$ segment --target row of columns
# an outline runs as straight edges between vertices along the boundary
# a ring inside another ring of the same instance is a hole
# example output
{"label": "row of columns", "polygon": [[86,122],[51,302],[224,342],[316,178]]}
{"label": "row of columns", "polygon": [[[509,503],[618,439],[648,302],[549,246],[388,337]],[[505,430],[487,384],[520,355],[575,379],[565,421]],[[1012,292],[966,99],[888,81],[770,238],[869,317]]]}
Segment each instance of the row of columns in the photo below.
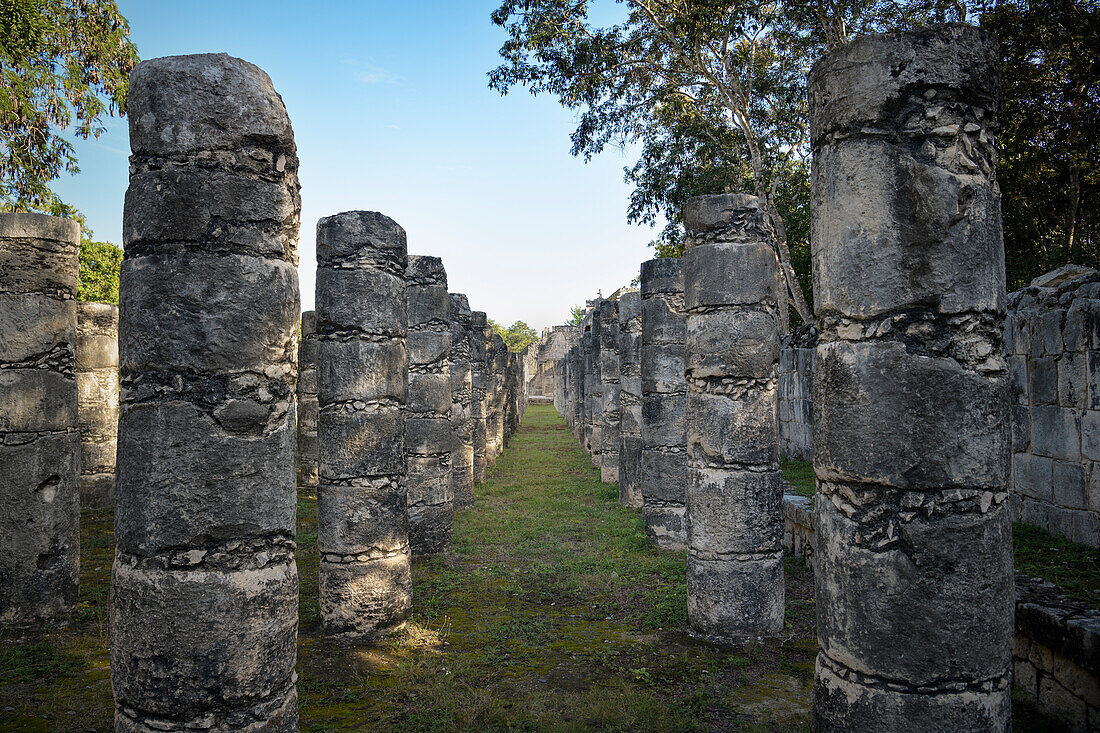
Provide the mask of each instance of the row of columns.
{"label": "row of columns", "polygon": [[299,315],[297,241],[300,212],[296,149],[287,112],[266,73],[224,53],[155,59],[138,65],[131,78],[131,176],[124,213],[124,257],[119,307],[76,303],[79,230],[74,222],[42,215],[0,214],[0,594],[0,623],[10,625],[64,617],[77,598],[80,506],[116,506],[116,551],[110,601],[111,669],[118,731],[231,730],[296,731],[298,723],[295,677],[298,583],[294,554],[296,487],[318,491],[321,616],[326,634],[343,639],[371,638],[403,624],[412,603],[410,557],[442,551],[451,539],[454,503],[472,505],[476,453],[482,457],[481,480],[517,426],[525,408],[523,363],[488,326],[484,313],[471,314],[465,296],[451,293],[439,258],[409,256],[402,227],[376,212],[344,212],[317,223],[317,311]]}
{"label": "row of columns", "polygon": [[[1005,287],[994,142],[999,75],[995,40],[972,26],[949,25],[858,39],[820,59],[809,76],[813,169],[811,205],[815,308],[819,333],[814,388],[817,553],[815,564],[819,645],[813,710],[815,731],[1008,730],[1011,714],[1009,666],[1013,633],[1012,545],[1007,506],[1008,435],[1006,366],[1002,339]],[[777,636],[783,628],[782,493],[779,467],[776,381],[783,294],[778,288],[775,236],[768,210],[755,196],[725,194],[693,198],[684,205],[685,255],[641,263],[640,291],[590,303],[580,342],[557,365],[559,409],[608,482],[618,479],[622,504],[641,507],[647,530],[658,547],[686,549],[687,611],[694,632],[715,642],[745,644]]]}

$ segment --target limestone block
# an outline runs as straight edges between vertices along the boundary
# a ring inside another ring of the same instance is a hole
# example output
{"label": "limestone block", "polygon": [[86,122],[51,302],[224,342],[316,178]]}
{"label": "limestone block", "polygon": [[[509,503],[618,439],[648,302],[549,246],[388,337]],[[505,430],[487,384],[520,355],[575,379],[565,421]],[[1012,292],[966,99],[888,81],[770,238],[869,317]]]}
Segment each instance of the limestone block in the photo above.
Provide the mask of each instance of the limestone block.
{"label": "limestone block", "polygon": [[[815,401],[813,421],[816,429],[814,461],[819,479],[864,480],[903,488],[922,489],[945,485],[996,488],[1006,485],[1009,442],[1007,411],[1007,385],[1004,378],[988,377],[961,367],[954,359],[934,358],[911,353],[899,342],[836,342],[819,345],[814,387],[815,394],[831,397]],[[1033,408],[1034,439],[1038,439],[1040,410],[1056,408]],[[966,410],[943,410],[945,404],[968,405]]]}
{"label": "limestone block", "polygon": [[1079,460],[1081,455],[1081,411],[1052,405],[1038,405],[1031,409],[1032,433],[1032,449],[1035,454],[1073,462]]}

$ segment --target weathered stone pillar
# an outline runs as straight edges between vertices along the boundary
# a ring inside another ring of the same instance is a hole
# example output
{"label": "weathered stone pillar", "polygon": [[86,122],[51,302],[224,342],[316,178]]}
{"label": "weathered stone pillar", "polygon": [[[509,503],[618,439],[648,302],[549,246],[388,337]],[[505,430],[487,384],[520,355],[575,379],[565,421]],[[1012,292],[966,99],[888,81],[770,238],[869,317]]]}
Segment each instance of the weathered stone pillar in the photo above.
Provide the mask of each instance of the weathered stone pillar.
{"label": "weathered stone pillar", "polygon": [[470,323],[471,313],[467,298],[464,294],[450,293],[451,335],[450,386],[452,403],[451,420],[455,438],[452,455],[452,473],[454,504],[456,509],[467,508],[473,505],[474,466],[473,426],[471,417],[472,379],[470,333]]}
{"label": "weathered stone pillar", "polygon": [[822,58],[809,76],[813,161],[812,218],[815,300],[820,329],[814,385],[814,462],[818,480],[816,580],[819,647],[813,721],[817,731],[1007,731],[1011,714],[1009,666],[1013,640],[1012,540],[1006,502],[1009,438],[1006,368],[1002,337],[1005,283],[994,139],[999,79],[997,44],[990,33],[967,25],[940,25],[909,32],[862,37]]}
{"label": "weathered stone pillar", "polygon": [[78,255],[79,227],[74,221],[44,215],[0,213],[0,624],[20,624],[64,616],[77,598],[79,574],[79,504],[80,443],[76,376]]}
{"label": "weathered stone pillar", "polygon": [[584,347],[585,437],[585,448],[591,456],[593,466],[598,469],[601,463],[602,437],[603,390],[599,359],[600,333],[600,321],[599,316],[601,301],[597,301],[595,306],[589,314],[588,330],[582,342]]}
{"label": "weathered stone pillar", "polygon": [[586,443],[585,426],[585,396],[584,392],[585,380],[584,368],[585,364],[585,340],[586,336],[583,332],[579,335],[577,344],[573,349],[571,355],[571,374],[572,388],[573,434],[583,449]]}
{"label": "weathered stone pillar", "polygon": [[251,64],[219,53],[152,59],[137,66],[130,77],[129,113],[132,154],[123,225],[125,252],[121,275],[119,333],[121,392],[116,491],[116,549],[110,604],[111,673],[116,706],[115,731],[298,731],[295,673],[298,580],[294,557],[296,490],[295,346],[299,315],[297,250],[300,204],[295,142],[287,113],[267,74]]}
{"label": "weathered stone pillar", "polygon": [[473,451],[474,479],[477,484],[486,481],[488,464],[486,455],[487,446],[488,381],[486,355],[486,343],[485,332],[488,327],[486,313],[474,310],[471,314],[470,339],[471,349],[470,353],[472,386],[471,399],[471,419]]}
{"label": "weathered stone pillar", "polygon": [[324,630],[331,636],[349,639],[377,637],[403,624],[411,605],[411,573],[406,486],[405,406],[408,389],[406,270],[408,262],[405,231],[393,220],[377,212],[351,211],[320,219],[317,226],[317,280],[319,440],[318,543],[320,554],[319,601]]}
{"label": "weathered stone pillar", "polygon": [[606,483],[616,483],[619,478],[620,406],[619,309],[619,302],[615,300],[606,300],[601,305],[599,313],[600,323],[600,372],[603,397],[602,401],[601,436],[602,441],[600,467],[602,481]]}
{"label": "weathered stone pillar", "polygon": [[507,360],[507,348],[500,335],[487,328],[487,375],[490,386],[488,392],[487,441],[486,459],[489,466],[494,466],[503,449],[505,396],[504,391],[504,383]]}
{"label": "weathered stone pillar", "polygon": [[657,258],[641,264],[642,337],[641,358],[642,407],[642,481],[643,513],[647,531],[659,547],[683,550],[687,542],[685,518],[686,452],[685,414],[686,404],[686,383],[684,373],[684,348],[686,329],[683,302],[683,279],[680,258]]}
{"label": "weathered stone pillar", "polygon": [[318,437],[317,352],[317,317],[315,311],[308,311],[301,314],[301,330],[298,349],[298,381],[297,385],[298,419],[297,429],[298,443],[298,486],[306,488],[315,488],[318,483]]}
{"label": "weathered stone pillar", "polygon": [[118,307],[114,304],[85,302],[78,305],[78,313],[76,363],[81,447],[80,502],[82,508],[100,508],[113,506],[114,496],[117,434],[119,406],[118,333]]}
{"label": "weathered stone pillar", "polygon": [[410,256],[407,271],[409,331],[408,336],[409,380],[406,422],[406,440],[408,455],[408,495],[409,537],[414,557],[441,552],[450,542],[453,532],[453,495],[451,455],[454,438],[451,422],[452,403],[449,365],[451,349],[450,300],[447,290],[447,277],[441,258],[427,256]]}
{"label": "weathered stone pillar", "polygon": [[642,440],[641,435],[642,413],[641,362],[641,295],[637,290],[622,294],[619,301],[620,408],[619,501],[624,506],[638,508],[642,507],[641,474]]}
{"label": "weathered stone pillar", "polygon": [[723,194],[691,198],[684,204],[685,244],[683,269],[686,322],[685,368],[688,392],[686,418],[688,460],[686,494],[688,546],[687,589],[689,623],[700,635],[720,643],[756,643],[781,631],[784,618],[784,585],[782,547],[784,523],[778,454],[777,369],[779,353],[777,263],[772,232],[765,205],[756,196]]}

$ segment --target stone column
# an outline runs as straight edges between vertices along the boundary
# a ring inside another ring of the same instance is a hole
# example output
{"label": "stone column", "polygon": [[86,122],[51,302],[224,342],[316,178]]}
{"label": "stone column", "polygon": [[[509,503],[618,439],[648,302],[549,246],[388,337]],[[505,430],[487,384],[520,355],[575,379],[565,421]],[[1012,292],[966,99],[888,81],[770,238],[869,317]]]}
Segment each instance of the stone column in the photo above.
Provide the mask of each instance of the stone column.
{"label": "stone column", "polygon": [[408,338],[409,380],[406,425],[406,442],[408,454],[408,495],[409,537],[414,557],[439,553],[449,544],[453,533],[453,495],[451,455],[454,438],[451,422],[452,403],[449,365],[451,350],[450,300],[447,290],[447,277],[441,258],[427,256],[410,256],[407,271],[409,330]]}
{"label": "stone column", "polygon": [[820,328],[814,380],[814,462],[818,480],[816,580],[819,647],[813,720],[817,731],[1006,731],[1011,727],[1010,675],[1014,599],[1011,533],[1006,503],[1010,420],[1003,341],[1005,286],[995,147],[999,52],[992,34],[968,25],[940,25],[909,32],[862,37],[820,59],[809,76],[813,160],[812,225],[815,301]]}
{"label": "stone column", "polygon": [[77,599],[79,574],[79,502],[80,444],[76,374],[78,250],[79,227],[74,221],[44,215],[0,213],[0,624],[22,624],[64,616]]}
{"label": "stone column", "polygon": [[777,369],[779,352],[778,265],[766,207],[756,196],[723,194],[691,198],[684,204],[685,244],[683,269],[686,322],[685,369],[688,391],[686,421],[688,459],[686,497],[688,546],[687,589],[689,623],[701,636],[722,643],[751,644],[780,633],[784,618],[784,586],[782,544],[784,524],[778,450]]}
{"label": "stone column", "polygon": [[298,438],[298,486],[305,488],[315,488],[318,483],[318,412],[317,381],[317,317],[315,311],[308,311],[301,314],[301,330],[298,349],[298,368],[299,374],[297,386],[298,414],[297,434]]}
{"label": "stone column", "polygon": [[486,457],[488,466],[494,466],[503,449],[504,411],[505,407],[504,382],[507,360],[507,348],[500,336],[493,331],[490,326],[487,330],[487,373],[490,386],[488,399],[487,436],[487,446]]}
{"label": "stone column", "polygon": [[572,351],[571,358],[572,401],[573,417],[572,425],[574,436],[582,448],[586,448],[585,419],[585,376],[584,372],[585,362],[586,334],[582,333],[578,338],[578,342]]}
{"label": "stone column", "polygon": [[684,375],[684,348],[686,329],[683,301],[683,280],[680,258],[659,258],[643,262],[641,268],[642,333],[641,360],[642,406],[642,482],[643,516],[648,532],[658,546],[668,549],[684,549],[687,541],[685,519],[686,451],[685,413],[686,405],[686,383]]}
{"label": "stone column", "polygon": [[599,314],[600,320],[600,368],[602,392],[603,392],[601,426],[601,480],[606,483],[618,482],[619,474],[620,413],[619,306],[618,300],[605,300],[601,306]]}
{"label": "stone column", "polygon": [[124,213],[119,335],[121,393],[117,461],[115,557],[110,602],[111,669],[116,731],[298,731],[294,675],[298,613],[298,578],[294,558],[296,491],[295,347],[299,316],[297,250],[300,204],[295,142],[287,113],[267,74],[251,64],[220,53],[152,59],[137,66],[130,77],[129,114],[132,153]]}
{"label": "stone column", "polygon": [[469,333],[471,313],[467,298],[464,294],[452,293],[450,297],[451,341],[450,384],[452,403],[451,420],[455,438],[453,445],[452,468],[454,502],[456,509],[467,508],[474,504],[474,461],[473,428],[471,414],[472,386],[471,350]]}
{"label": "stone column", "polygon": [[118,307],[114,304],[85,302],[78,305],[76,364],[81,448],[80,502],[82,508],[100,508],[113,506],[114,496],[117,434],[119,407],[118,332]]}
{"label": "stone column", "polygon": [[585,447],[591,456],[594,467],[598,469],[601,461],[602,439],[603,390],[599,359],[600,329],[599,313],[601,300],[590,313],[589,331],[584,341],[585,440]]}
{"label": "stone column", "polygon": [[473,311],[471,315],[470,340],[471,378],[472,385],[471,400],[471,421],[474,456],[473,462],[475,483],[482,483],[486,480],[488,466],[486,457],[487,443],[487,415],[488,409],[486,348],[485,331],[487,327],[487,318],[485,312]]}
{"label": "stone column", "polygon": [[319,441],[318,544],[320,555],[319,598],[322,621],[327,635],[347,639],[374,638],[402,625],[411,606],[411,572],[406,485],[405,407],[408,388],[406,273],[408,263],[405,231],[393,220],[377,212],[351,211],[320,219],[317,226],[317,280]]}
{"label": "stone column", "polygon": [[642,407],[641,368],[641,296],[638,291],[623,293],[619,301],[620,347],[620,415],[619,500],[623,506],[638,508],[642,507],[641,474],[642,439],[641,434]]}

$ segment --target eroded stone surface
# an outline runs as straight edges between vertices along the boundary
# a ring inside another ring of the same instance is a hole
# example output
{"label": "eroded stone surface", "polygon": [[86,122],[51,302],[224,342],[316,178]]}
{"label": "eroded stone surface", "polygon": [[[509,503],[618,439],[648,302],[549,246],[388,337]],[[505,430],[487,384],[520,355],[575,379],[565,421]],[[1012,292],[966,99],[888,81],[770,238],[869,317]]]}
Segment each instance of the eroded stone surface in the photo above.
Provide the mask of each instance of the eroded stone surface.
{"label": "eroded stone surface", "polygon": [[81,444],[80,502],[82,508],[99,508],[112,506],[114,501],[117,432],[120,388],[118,366],[118,307],[112,304],[102,303],[79,303],[78,310],[76,366]]}
{"label": "eroded stone surface", "polygon": [[[395,221],[377,212],[353,211],[322,218],[318,223],[317,328],[319,429],[318,548],[321,555],[319,600],[323,627],[329,636],[346,639],[375,638],[402,625],[411,607],[411,560],[407,499],[406,406],[409,394],[409,359],[406,347],[410,311],[419,312],[420,304],[407,302],[408,257],[405,232]],[[449,382],[444,391],[449,406]]]}
{"label": "eroded stone surface", "polygon": [[298,485],[304,488],[315,488],[318,483],[318,411],[317,384],[318,380],[317,357],[317,318],[315,310],[302,313],[298,352],[297,412],[298,467]]}
{"label": "eroded stone surface", "polygon": [[81,449],[78,420],[77,346],[78,340],[76,292],[77,287],[79,227],[74,221],[44,215],[0,213],[0,624],[19,624],[64,617],[77,599],[79,575],[79,492]]}
{"label": "eroded stone surface", "polygon": [[781,632],[784,616],[784,585],[782,556],[783,516],[778,459],[777,370],[779,352],[778,267],[770,224],[763,203],[754,196],[724,194],[691,198],[685,206],[685,252],[683,263],[686,319],[685,372],[688,393],[686,415],[687,475],[686,490],[688,619],[694,631],[711,640],[733,643],[758,643]]}
{"label": "eroded stone surface", "polygon": [[1009,441],[1006,363],[1003,354],[1004,278],[994,141],[999,59],[992,35],[971,26],[950,25],[861,38],[825,56],[811,71],[809,89],[813,150],[812,232],[816,307],[820,331],[814,379],[814,462],[819,481],[815,562],[820,646],[815,685],[814,726],[819,731],[922,730],[1007,730],[1010,721],[1009,670],[1012,645],[1013,579],[1006,485]]}
{"label": "eroded stone surface", "polygon": [[298,730],[294,677],[298,574],[294,563],[296,335],[299,309],[296,244],[299,220],[298,164],[289,118],[267,75],[249,63],[220,54],[155,58],[136,67],[130,84],[131,174],[124,216],[125,251],[119,313],[120,409],[116,498],[116,559],[112,576],[110,628],[112,685],[116,704],[116,729],[130,731],[194,729],[292,731]]}
{"label": "eroded stone surface", "polygon": [[455,438],[452,453],[452,489],[456,509],[472,506],[474,498],[474,454],[472,412],[472,401],[473,393],[470,333],[471,310],[465,294],[450,293],[451,347],[450,357],[451,421]]}
{"label": "eroded stone surface", "polygon": [[446,272],[439,257],[410,256],[407,271],[407,297],[409,309],[409,328],[407,337],[409,386],[406,414],[406,443],[408,454],[407,493],[409,521],[409,540],[414,556],[435,554],[442,551],[450,542],[453,531],[453,500],[452,451],[454,436],[451,420],[452,400],[450,366],[452,339],[450,319],[451,301],[447,291]]}
{"label": "eroded stone surface", "polygon": [[684,347],[686,336],[682,260],[678,258],[658,258],[641,263],[641,307],[642,311],[641,364],[642,408],[641,413],[642,461],[641,491],[647,531],[658,546],[673,549],[685,548],[687,543],[685,492],[687,459],[686,425],[685,420],[687,385],[684,375]]}
{"label": "eroded stone surface", "polygon": [[641,334],[641,294],[637,290],[622,294],[619,300],[619,310],[620,414],[619,489],[620,503],[626,506],[638,508],[642,506],[641,475],[642,441]]}

